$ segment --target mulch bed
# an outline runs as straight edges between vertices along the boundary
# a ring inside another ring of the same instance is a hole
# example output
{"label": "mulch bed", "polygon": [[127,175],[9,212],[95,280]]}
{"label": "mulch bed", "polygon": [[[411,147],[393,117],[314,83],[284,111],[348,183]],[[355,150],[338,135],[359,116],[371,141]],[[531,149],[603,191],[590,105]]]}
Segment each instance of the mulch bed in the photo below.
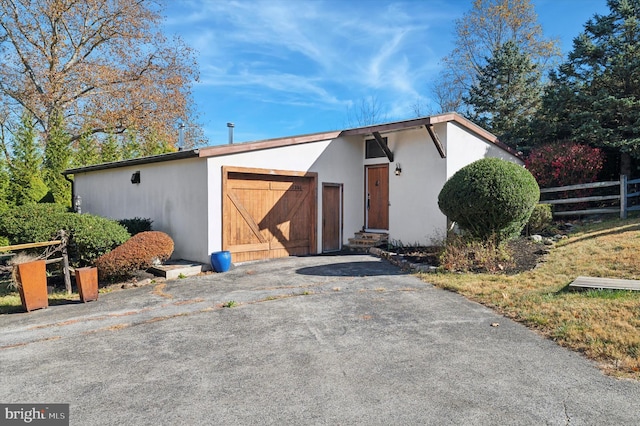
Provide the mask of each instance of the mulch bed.
{"label": "mulch bed", "polygon": [[[544,256],[549,253],[550,246],[535,242],[525,237],[521,237],[507,243],[508,250],[511,252],[512,260],[511,264],[506,266],[503,272],[509,274],[515,274],[533,269],[544,260]],[[435,267],[441,266],[439,258],[442,247],[402,247],[393,249],[393,255],[389,252],[382,257],[391,258],[398,257],[407,263],[418,265],[427,265]],[[395,256],[396,254],[401,256]]]}

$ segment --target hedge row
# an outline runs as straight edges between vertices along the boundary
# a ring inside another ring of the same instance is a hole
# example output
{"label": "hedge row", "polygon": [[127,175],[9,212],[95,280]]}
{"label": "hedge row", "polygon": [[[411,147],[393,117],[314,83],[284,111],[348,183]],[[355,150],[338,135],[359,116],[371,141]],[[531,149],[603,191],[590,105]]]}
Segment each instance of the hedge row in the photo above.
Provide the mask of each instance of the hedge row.
{"label": "hedge row", "polygon": [[12,208],[0,216],[0,235],[8,239],[9,244],[18,244],[53,240],[57,234],[59,230],[65,230],[69,236],[69,254],[72,264],[76,266],[83,266],[91,264],[95,259],[104,254],[128,240],[130,236],[126,229],[116,221],[89,214],[79,214],[68,212],[65,207],[57,204],[29,204]]}

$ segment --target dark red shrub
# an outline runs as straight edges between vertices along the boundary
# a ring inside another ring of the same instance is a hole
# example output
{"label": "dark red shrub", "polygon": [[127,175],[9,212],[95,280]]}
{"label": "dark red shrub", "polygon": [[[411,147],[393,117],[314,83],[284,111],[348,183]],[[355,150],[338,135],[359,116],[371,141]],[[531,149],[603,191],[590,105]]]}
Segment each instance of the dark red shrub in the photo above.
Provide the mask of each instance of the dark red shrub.
{"label": "dark red shrub", "polygon": [[600,149],[571,142],[544,145],[532,150],[525,163],[527,169],[533,174],[541,188],[555,187],[593,182],[597,179],[599,173],[602,169],[604,162],[604,154]]}
{"label": "dark red shrub", "polygon": [[137,270],[150,268],[155,262],[163,262],[169,259],[174,249],[174,242],[167,234],[157,231],[150,231],[137,234],[110,252],[98,258],[95,262],[101,278],[109,278],[126,276]]}

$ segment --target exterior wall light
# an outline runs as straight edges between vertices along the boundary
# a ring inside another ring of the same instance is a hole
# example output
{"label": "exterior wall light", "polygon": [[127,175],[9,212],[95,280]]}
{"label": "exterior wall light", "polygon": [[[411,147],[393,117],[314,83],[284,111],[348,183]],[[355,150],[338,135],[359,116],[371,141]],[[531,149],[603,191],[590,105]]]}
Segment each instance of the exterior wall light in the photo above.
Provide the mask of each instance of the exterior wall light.
{"label": "exterior wall light", "polygon": [[131,183],[134,184],[138,184],[141,182],[140,171],[136,171],[136,172],[132,174],[131,179]]}
{"label": "exterior wall light", "polygon": [[400,164],[398,163],[396,163],[395,174],[396,176],[400,176],[402,172],[402,169]]}
{"label": "exterior wall light", "polygon": [[80,195],[76,195],[74,198],[74,211],[79,214],[81,214],[82,197]]}

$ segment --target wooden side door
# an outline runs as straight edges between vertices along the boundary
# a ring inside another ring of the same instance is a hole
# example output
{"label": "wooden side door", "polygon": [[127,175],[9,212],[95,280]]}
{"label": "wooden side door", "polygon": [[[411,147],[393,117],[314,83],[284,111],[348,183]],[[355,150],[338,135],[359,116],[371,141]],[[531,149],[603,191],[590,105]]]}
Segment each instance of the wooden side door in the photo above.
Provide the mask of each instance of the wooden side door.
{"label": "wooden side door", "polygon": [[372,230],[388,230],[389,224],[389,168],[388,164],[379,165],[365,166],[366,184],[366,222],[366,228]]}
{"label": "wooden side door", "polygon": [[322,248],[323,252],[328,252],[339,251],[342,247],[341,245],[342,241],[342,184],[337,184],[323,183],[322,192]]}

